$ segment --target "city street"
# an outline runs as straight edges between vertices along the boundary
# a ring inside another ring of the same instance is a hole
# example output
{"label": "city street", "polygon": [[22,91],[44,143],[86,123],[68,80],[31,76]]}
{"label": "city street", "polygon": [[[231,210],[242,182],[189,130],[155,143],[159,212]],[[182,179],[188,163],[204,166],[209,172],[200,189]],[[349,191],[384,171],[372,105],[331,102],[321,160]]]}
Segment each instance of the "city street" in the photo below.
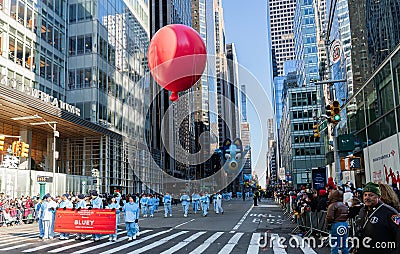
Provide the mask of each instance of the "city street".
{"label": "city street", "polygon": [[[180,205],[173,207],[173,217],[163,218],[163,206],[154,218],[140,218],[139,222],[141,234],[136,240],[128,243],[124,224],[120,224],[118,232],[118,240],[114,242],[108,242],[108,236],[103,236],[100,242],[84,241],[76,241],[73,234],[68,241],[56,239],[44,241],[38,241],[38,232],[37,223],[4,228],[0,229],[1,240],[0,247],[0,252],[15,253],[133,253],[247,253],[255,254],[260,253],[330,253],[327,248],[287,248],[283,248],[277,244],[277,241],[270,241],[271,237],[283,237],[288,240],[284,244],[289,245],[290,233],[295,226],[291,221],[285,219],[281,209],[270,200],[261,202],[256,208],[251,200],[233,200],[223,202],[224,214],[214,214],[212,207],[207,217],[202,217],[200,211],[195,215],[191,209],[187,218],[183,218],[183,213]],[[268,244],[264,247],[264,236],[268,237]]]}

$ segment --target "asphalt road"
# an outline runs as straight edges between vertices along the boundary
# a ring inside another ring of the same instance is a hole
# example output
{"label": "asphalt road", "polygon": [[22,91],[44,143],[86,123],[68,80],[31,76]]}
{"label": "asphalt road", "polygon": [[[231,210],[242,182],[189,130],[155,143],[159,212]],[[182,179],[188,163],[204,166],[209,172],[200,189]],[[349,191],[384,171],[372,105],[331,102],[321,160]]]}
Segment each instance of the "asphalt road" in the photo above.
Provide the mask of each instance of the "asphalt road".
{"label": "asphalt road", "polygon": [[[128,243],[124,223],[119,226],[117,242],[108,242],[108,236],[103,236],[101,241],[93,242],[89,240],[83,241],[76,241],[74,235],[68,240],[62,240],[56,239],[44,241],[39,241],[37,223],[26,225],[0,228],[0,253],[124,253],[209,253],[247,253],[251,254],[264,253],[305,253],[309,254],[318,253],[329,253],[328,248],[302,248],[295,246],[290,246],[294,239],[302,239],[289,233],[297,226],[286,218],[279,207],[270,200],[263,200],[256,208],[251,200],[233,200],[223,202],[224,214],[215,214],[211,206],[207,217],[203,217],[200,210],[195,215],[190,206],[188,217],[184,218],[181,204],[173,207],[173,216],[164,218],[163,206],[153,218],[140,218],[139,222],[141,234],[136,240]],[[282,244],[278,244],[279,239]]]}

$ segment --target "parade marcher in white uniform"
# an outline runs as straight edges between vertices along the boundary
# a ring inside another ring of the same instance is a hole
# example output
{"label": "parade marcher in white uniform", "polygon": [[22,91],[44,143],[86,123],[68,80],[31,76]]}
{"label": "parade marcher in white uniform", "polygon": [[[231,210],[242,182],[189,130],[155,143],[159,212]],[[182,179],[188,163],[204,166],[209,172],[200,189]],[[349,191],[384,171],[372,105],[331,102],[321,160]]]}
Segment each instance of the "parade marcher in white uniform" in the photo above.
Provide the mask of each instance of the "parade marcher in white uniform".
{"label": "parade marcher in white uniform", "polygon": [[[101,209],[103,208],[103,204],[102,200],[99,196],[97,192],[98,191],[93,191],[91,195],[92,195],[92,199],[90,203],[91,203],[92,206],[88,208],[89,210],[92,209]],[[99,241],[101,235],[99,234],[92,234],[92,240],[95,241]]]}
{"label": "parade marcher in white uniform", "polygon": [[190,203],[190,199],[189,194],[188,196],[185,192],[180,198],[181,203],[183,208],[184,213],[184,217],[187,217],[189,205]]}
{"label": "parade marcher in white uniform", "polygon": [[132,241],[132,240],[136,239],[136,228],[135,224],[138,223],[139,215],[139,208],[138,204],[134,202],[135,198],[135,196],[130,196],[129,198],[129,202],[124,205],[123,209],[122,209],[125,215],[125,221],[128,239],[128,241]]}
{"label": "parade marcher in white uniform", "polygon": [[164,217],[166,218],[169,212],[171,218],[172,216],[172,207],[171,202],[172,204],[172,199],[169,193],[166,193],[163,198],[164,207],[165,213]]}
{"label": "parade marcher in white uniform", "polygon": [[[117,203],[116,198],[114,195],[109,201],[109,203],[106,208],[109,209],[113,209],[111,210],[116,211],[116,229],[115,234],[110,234],[109,237],[109,241],[114,241],[114,243],[117,239],[117,234],[119,221],[120,207],[119,203]],[[118,196],[117,194],[116,196]]]}
{"label": "parade marcher in white uniform", "polygon": [[200,199],[202,211],[203,211],[203,215],[204,217],[207,216],[209,203],[210,202],[207,193],[204,193],[201,197]]}
{"label": "parade marcher in white uniform", "polygon": [[140,200],[141,207],[142,211],[142,215],[143,217],[147,217],[148,211],[148,201],[149,199],[146,194],[143,194]]}
{"label": "parade marcher in white uniform", "polygon": [[[72,202],[67,198],[69,198],[69,194],[65,194],[60,198],[62,199],[58,206],[59,209],[63,209],[65,210],[67,208],[72,208],[73,206]],[[68,240],[69,238],[70,233],[60,233],[60,235],[59,239],[62,240]]]}
{"label": "parade marcher in white uniform", "polygon": [[200,195],[196,193],[193,193],[192,196],[192,204],[194,213],[196,214],[200,209],[199,202],[200,204]]}
{"label": "parade marcher in white uniform", "polygon": [[[79,194],[77,197],[77,203],[75,204],[75,208],[78,212],[79,211],[83,208],[87,208],[86,207],[85,195],[83,194]],[[76,236],[75,240],[86,240],[86,236],[85,235],[81,233],[77,233]]]}
{"label": "parade marcher in white uniform", "polygon": [[53,228],[54,221],[54,217],[55,211],[57,207],[57,203],[53,200],[50,194],[48,192],[45,197],[45,203],[44,201],[41,207],[41,214],[44,232],[43,239],[53,239],[54,237],[54,226]]}
{"label": "parade marcher in white uniform", "polygon": [[220,213],[223,214],[224,212],[223,208],[222,207],[222,196],[219,191],[216,195],[216,214]]}

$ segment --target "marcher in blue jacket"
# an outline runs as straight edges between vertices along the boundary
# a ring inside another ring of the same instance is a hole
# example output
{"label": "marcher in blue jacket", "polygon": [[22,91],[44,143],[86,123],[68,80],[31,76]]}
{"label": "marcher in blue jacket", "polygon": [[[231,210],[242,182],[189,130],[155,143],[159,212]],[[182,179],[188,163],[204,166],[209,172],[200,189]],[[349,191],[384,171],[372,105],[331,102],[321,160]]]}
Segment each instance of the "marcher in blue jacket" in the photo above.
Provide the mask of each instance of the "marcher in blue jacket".
{"label": "marcher in blue jacket", "polygon": [[36,204],[35,210],[38,215],[37,214],[38,220],[38,225],[40,234],[39,235],[39,239],[43,239],[44,233],[44,231],[42,219],[42,212],[41,207],[44,201],[45,197],[44,195],[43,198],[40,202]]}
{"label": "marcher in blue jacket", "polygon": [[129,202],[124,205],[123,210],[123,211],[125,215],[125,221],[128,239],[128,241],[132,241],[132,240],[136,239],[136,225],[134,224],[138,223],[139,215],[139,206],[133,201],[137,198],[134,196],[130,196],[129,198]]}
{"label": "marcher in blue jacket", "polygon": [[[78,212],[79,211],[83,208],[87,208],[86,207],[85,195],[83,194],[79,194],[77,198],[77,203],[75,204],[75,208]],[[86,236],[85,235],[81,233],[77,233],[76,236],[75,240],[86,240]]]}
{"label": "marcher in blue jacket", "polygon": [[[93,191],[91,195],[92,195],[92,198],[91,203],[92,207],[88,209],[101,209],[103,208],[103,204],[102,200],[98,195],[97,191]],[[92,240],[95,241],[99,241],[101,235],[99,234],[92,234]]]}
{"label": "marcher in blue jacket", "polygon": [[184,217],[187,217],[189,205],[190,203],[190,199],[189,194],[188,196],[185,192],[181,197],[180,199],[183,209],[184,213]]}
{"label": "marcher in blue jacket", "polygon": [[169,193],[166,193],[163,198],[164,207],[165,211],[165,213],[164,217],[166,218],[169,212],[171,218],[172,216],[172,209],[171,202],[172,204],[172,199]]}
{"label": "marcher in blue jacket", "polygon": [[[72,208],[73,206],[72,202],[67,198],[69,198],[69,194],[65,193],[61,198],[63,200],[59,203],[58,208],[61,209]],[[60,235],[59,239],[62,240],[68,240],[69,238],[70,233],[60,233]]]}
{"label": "marcher in blue jacket", "polygon": [[117,239],[117,233],[118,229],[119,219],[120,209],[119,211],[120,206],[118,202],[117,204],[116,198],[115,196],[110,198],[108,206],[105,208],[111,209],[116,211],[116,229],[115,234],[110,234],[109,237],[109,241],[114,241],[114,243]]}

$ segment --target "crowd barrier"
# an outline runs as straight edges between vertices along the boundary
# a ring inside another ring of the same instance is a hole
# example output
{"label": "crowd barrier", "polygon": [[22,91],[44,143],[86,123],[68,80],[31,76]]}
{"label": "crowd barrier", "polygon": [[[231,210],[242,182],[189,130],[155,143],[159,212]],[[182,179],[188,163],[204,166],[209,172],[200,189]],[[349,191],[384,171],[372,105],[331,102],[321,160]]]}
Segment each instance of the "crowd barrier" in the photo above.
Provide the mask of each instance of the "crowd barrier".
{"label": "crowd barrier", "polygon": [[[292,230],[291,234],[300,234],[304,237],[314,236],[319,237],[325,237],[329,235],[329,231],[325,220],[327,213],[326,211],[313,211],[307,210],[310,208],[305,208],[301,213],[297,213],[293,208],[295,203],[295,199],[291,198],[288,203],[287,198],[285,199],[279,197],[275,197],[275,201],[280,205],[286,218],[296,224],[296,227]],[[349,236],[355,236],[355,219],[348,219],[349,229]],[[326,240],[326,244],[328,244],[328,240]]]}

